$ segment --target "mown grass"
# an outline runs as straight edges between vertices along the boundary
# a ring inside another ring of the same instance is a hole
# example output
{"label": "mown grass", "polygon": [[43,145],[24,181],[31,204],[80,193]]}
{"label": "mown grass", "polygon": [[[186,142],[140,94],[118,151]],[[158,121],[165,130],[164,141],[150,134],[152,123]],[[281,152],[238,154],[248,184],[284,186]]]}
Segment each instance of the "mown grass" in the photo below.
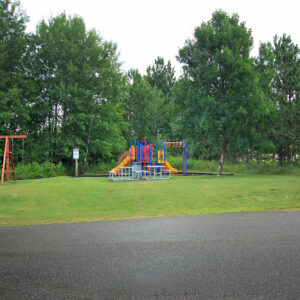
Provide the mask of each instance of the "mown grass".
{"label": "mown grass", "polygon": [[117,183],[108,181],[108,178],[80,178],[60,177],[45,179],[28,180],[6,183],[0,187],[0,225],[4,226],[11,225],[19,225],[106,220],[184,215],[273,210],[300,210],[300,177],[293,176],[237,175],[219,178],[212,176],[202,176],[174,177],[168,181],[146,181]]}

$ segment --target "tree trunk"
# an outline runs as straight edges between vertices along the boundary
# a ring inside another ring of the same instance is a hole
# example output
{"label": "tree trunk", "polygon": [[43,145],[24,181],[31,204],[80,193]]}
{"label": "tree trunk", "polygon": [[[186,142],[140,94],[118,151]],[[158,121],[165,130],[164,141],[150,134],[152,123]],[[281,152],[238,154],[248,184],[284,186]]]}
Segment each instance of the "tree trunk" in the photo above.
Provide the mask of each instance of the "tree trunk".
{"label": "tree trunk", "polygon": [[251,149],[247,148],[245,154],[245,163],[248,164],[249,164],[249,158],[250,150]]}
{"label": "tree trunk", "polygon": [[89,132],[87,144],[87,148],[83,163],[81,173],[81,175],[84,175],[86,166],[87,159],[89,151],[90,141],[91,137],[92,127],[94,120],[96,116],[97,115],[93,115],[91,118],[89,128]]}
{"label": "tree trunk", "polygon": [[291,148],[289,144],[287,147],[287,156],[286,160],[287,158],[287,163],[290,163],[292,157]]}
{"label": "tree trunk", "polygon": [[278,150],[278,152],[279,164],[282,165],[283,165],[283,152],[281,148]]}
{"label": "tree trunk", "polygon": [[218,171],[217,176],[220,177],[222,173],[223,164],[224,162],[224,158],[225,156],[228,143],[228,142],[226,139],[223,144],[222,152],[221,155],[219,163]]}

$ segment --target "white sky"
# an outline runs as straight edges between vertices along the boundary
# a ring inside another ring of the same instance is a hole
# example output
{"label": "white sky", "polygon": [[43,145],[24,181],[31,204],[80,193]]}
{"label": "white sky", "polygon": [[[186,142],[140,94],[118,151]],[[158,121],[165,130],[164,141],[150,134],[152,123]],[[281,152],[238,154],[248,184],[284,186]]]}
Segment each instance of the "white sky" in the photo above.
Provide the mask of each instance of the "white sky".
{"label": "white sky", "polygon": [[193,37],[194,28],[209,20],[216,9],[222,9],[231,14],[235,12],[239,14],[240,20],[246,22],[246,27],[251,28],[255,44],[251,55],[256,55],[260,42],[272,41],[275,34],[280,36],[284,33],[291,35],[293,42],[300,45],[300,20],[299,16],[300,6],[300,0],[250,0],[246,1],[242,0],[154,0],[149,1],[141,0],[87,0],[83,1],[77,0],[20,0],[22,7],[30,18],[27,31],[34,32],[38,22],[65,11],[67,15],[80,15],[84,20],[88,30],[94,28],[106,40],[117,42],[120,58],[123,63],[123,69],[128,70],[132,67],[138,69],[143,75],[148,66],[153,64],[156,56],[162,56],[166,61],[170,60],[179,75],[181,68],[175,59],[179,49],[183,46],[186,39]]}

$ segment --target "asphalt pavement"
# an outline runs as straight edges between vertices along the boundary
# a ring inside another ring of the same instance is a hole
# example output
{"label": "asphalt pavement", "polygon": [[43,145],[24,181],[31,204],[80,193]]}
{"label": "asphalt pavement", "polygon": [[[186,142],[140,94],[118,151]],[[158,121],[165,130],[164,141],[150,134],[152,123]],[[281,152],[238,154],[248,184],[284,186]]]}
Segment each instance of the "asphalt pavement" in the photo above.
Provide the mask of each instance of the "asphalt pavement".
{"label": "asphalt pavement", "polygon": [[0,227],[0,299],[153,299],[252,299],[300,299],[300,212],[257,212],[160,218],[105,222],[79,223],[10,227]]}

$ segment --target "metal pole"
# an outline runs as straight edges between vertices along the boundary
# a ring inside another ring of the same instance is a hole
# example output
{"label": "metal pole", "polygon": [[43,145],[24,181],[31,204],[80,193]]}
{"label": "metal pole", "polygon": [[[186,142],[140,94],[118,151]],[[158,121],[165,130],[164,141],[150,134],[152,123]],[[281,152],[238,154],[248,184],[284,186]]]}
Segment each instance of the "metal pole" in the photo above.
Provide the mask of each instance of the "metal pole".
{"label": "metal pole", "polygon": [[[146,164],[149,163],[149,150],[147,153],[147,141],[145,141],[144,150],[145,148],[144,152],[145,150],[144,156],[145,166],[146,172],[147,170]],[[146,175],[147,177],[147,172]]]}
{"label": "metal pole", "polygon": [[130,172],[130,176],[132,176],[132,141],[130,141],[130,165],[131,167]]}
{"label": "metal pole", "polygon": [[143,175],[143,142],[142,140],[141,152],[141,156],[142,168],[142,177]]}
{"label": "metal pole", "polygon": [[185,158],[185,155],[184,150],[185,152],[184,147],[184,141],[182,142],[183,144],[183,174],[184,176],[185,166],[184,162]]}
{"label": "metal pole", "polygon": [[187,150],[185,150],[186,154],[185,152],[186,155],[185,164],[186,167],[185,174],[187,177]]}
{"label": "metal pole", "polygon": [[156,163],[158,166],[158,142],[156,142]]}
{"label": "metal pole", "polygon": [[163,161],[162,152],[163,150],[162,145],[162,141],[160,141],[160,153],[161,153],[160,157],[161,165]]}
{"label": "metal pole", "polygon": [[141,151],[142,149],[141,153],[142,151],[141,155],[141,159],[143,163],[143,140],[142,142],[142,146]]}
{"label": "metal pole", "polygon": [[[151,142],[149,139],[149,165],[150,167],[152,163],[151,158]],[[151,172],[150,170],[150,175],[151,177]],[[151,170],[151,167],[149,169]]]}
{"label": "metal pole", "polygon": [[22,140],[22,162],[23,164],[23,160],[24,148],[24,137]]}

